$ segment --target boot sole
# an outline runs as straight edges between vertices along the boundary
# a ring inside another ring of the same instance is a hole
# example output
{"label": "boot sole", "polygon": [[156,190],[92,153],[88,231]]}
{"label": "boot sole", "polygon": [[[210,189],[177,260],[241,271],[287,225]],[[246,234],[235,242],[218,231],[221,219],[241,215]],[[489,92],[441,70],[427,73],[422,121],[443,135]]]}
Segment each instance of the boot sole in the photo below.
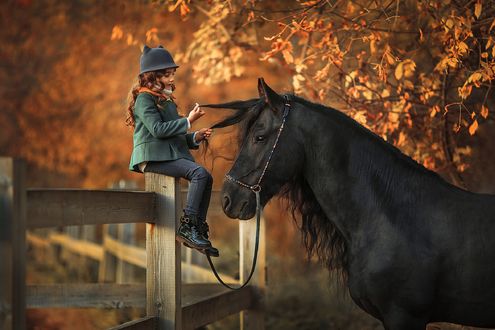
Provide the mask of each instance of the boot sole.
{"label": "boot sole", "polygon": [[206,251],[209,247],[202,249],[196,248],[191,246],[185,242],[183,242],[183,245],[189,248],[190,248],[194,249],[203,254],[213,257],[219,257],[219,253],[214,253],[216,254],[210,253],[207,251]]}
{"label": "boot sole", "polygon": [[205,249],[210,247],[212,245],[204,245],[206,246],[201,245],[197,245],[188,240],[181,236],[177,235],[176,236],[176,240],[184,244],[188,244],[189,247],[200,250],[201,249]]}

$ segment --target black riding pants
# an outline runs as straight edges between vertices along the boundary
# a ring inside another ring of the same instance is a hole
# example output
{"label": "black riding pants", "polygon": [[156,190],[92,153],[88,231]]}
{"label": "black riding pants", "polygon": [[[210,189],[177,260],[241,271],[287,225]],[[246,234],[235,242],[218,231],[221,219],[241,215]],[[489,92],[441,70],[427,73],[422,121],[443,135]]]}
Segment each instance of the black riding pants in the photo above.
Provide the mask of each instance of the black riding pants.
{"label": "black riding pants", "polygon": [[208,171],[200,165],[192,161],[185,159],[177,159],[179,160],[165,161],[161,161],[157,162],[153,161],[149,161],[146,166],[144,171],[162,174],[173,177],[180,177],[190,181],[185,208],[185,213],[188,215],[196,215],[199,219],[206,220],[211,194],[213,181],[212,177]]}

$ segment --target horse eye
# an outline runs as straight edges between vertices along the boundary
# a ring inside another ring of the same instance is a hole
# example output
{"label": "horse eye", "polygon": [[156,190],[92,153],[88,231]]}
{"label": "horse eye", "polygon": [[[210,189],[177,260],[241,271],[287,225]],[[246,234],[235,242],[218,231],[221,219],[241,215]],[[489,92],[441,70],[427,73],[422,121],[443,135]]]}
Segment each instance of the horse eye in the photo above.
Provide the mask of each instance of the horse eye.
{"label": "horse eye", "polygon": [[261,135],[257,136],[256,135],[255,140],[256,142],[260,142],[264,141],[265,137]]}

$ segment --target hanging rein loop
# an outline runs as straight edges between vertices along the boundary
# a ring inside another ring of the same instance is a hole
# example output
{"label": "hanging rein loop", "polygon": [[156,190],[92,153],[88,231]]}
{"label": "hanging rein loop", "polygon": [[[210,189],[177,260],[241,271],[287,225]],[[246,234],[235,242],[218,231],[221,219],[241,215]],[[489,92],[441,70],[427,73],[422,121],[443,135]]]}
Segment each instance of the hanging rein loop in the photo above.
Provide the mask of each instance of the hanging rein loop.
{"label": "hanging rein loop", "polygon": [[282,123],[280,127],[274,144],[261,174],[256,184],[250,185],[234,178],[228,174],[226,175],[226,179],[252,191],[255,195],[256,199],[256,232],[255,245],[251,270],[245,282],[238,287],[234,287],[224,282],[218,273],[209,255],[206,255],[210,266],[215,276],[220,283],[231,290],[238,290],[246,286],[252,278],[256,267],[259,244],[260,221],[261,215],[261,201],[260,203],[261,182],[265,175],[273,155],[275,149],[279,141],[280,136],[284,128],[286,119],[289,113],[291,107],[289,95],[284,95],[285,102],[284,107]]}
{"label": "hanging rein loop", "polygon": [[250,281],[254,273],[256,267],[258,250],[259,246],[259,241],[260,223],[261,213],[260,200],[259,191],[255,192],[256,196],[256,201],[257,205],[256,212],[256,238],[253,258],[251,270],[245,282],[240,286],[234,287],[224,282],[221,277],[216,270],[211,258],[208,254],[206,256],[211,269],[217,279],[221,284],[229,289],[233,290],[237,290],[241,289],[247,285]]}

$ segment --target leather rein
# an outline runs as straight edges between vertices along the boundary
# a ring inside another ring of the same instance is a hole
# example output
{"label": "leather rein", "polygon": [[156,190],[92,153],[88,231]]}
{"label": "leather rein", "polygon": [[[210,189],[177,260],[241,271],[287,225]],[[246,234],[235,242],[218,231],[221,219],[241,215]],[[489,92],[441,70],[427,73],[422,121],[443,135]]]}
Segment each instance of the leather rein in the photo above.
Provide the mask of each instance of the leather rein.
{"label": "leather rein", "polygon": [[290,98],[288,95],[284,95],[284,101],[285,99],[283,114],[282,123],[278,131],[277,136],[266,163],[260,176],[256,184],[252,185],[243,182],[233,177],[228,173],[225,177],[226,179],[252,191],[256,197],[256,236],[254,252],[251,270],[245,282],[238,287],[234,287],[224,282],[216,270],[211,258],[208,254],[206,255],[210,266],[215,276],[220,283],[231,290],[238,290],[246,286],[250,281],[254,273],[256,266],[259,244],[260,221],[261,215],[261,205],[260,201],[261,183],[264,177],[278,143],[291,107]]}

